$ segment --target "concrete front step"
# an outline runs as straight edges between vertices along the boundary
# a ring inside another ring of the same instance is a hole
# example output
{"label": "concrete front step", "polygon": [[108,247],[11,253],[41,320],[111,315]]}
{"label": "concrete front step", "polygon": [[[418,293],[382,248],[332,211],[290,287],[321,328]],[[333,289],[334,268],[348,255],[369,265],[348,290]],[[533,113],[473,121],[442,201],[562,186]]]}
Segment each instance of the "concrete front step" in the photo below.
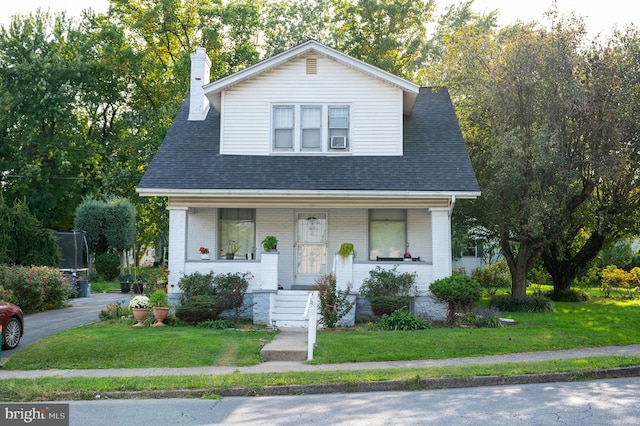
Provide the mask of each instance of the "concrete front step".
{"label": "concrete front step", "polygon": [[267,361],[307,361],[307,349],[308,335],[306,329],[296,328],[284,328],[275,336],[273,340],[265,345],[261,350],[262,357]]}

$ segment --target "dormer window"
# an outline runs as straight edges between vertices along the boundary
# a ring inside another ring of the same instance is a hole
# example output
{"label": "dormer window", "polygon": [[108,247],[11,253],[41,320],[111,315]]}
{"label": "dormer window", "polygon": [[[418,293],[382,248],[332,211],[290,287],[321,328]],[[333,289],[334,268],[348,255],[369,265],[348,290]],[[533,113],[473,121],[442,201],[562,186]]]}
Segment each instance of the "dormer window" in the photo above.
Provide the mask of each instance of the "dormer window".
{"label": "dormer window", "polygon": [[349,141],[350,105],[295,104],[279,104],[272,107],[272,153],[284,153],[288,152],[303,153],[324,152],[349,153]]}
{"label": "dormer window", "polygon": [[347,149],[347,144],[349,129],[349,106],[329,106],[329,133],[330,149]]}
{"label": "dormer window", "polygon": [[294,105],[280,105],[278,106],[274,106],[274,116],[273,120],[274,124],[274,149],[279,150],[293,150],[294,134]]}

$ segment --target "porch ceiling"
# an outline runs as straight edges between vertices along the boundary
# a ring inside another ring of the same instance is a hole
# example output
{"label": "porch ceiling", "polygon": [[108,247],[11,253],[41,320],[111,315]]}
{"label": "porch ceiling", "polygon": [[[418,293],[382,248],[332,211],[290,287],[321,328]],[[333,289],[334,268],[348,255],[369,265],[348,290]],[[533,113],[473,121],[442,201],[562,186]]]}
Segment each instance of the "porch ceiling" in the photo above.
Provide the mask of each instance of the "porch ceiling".
{"label": "porch ceiling", "polygon": [[243,208],[313,208],[426,208],[441,207],[446,208],[450,207],[450,197],[445,198],[408,196],[406,193],[396,198],[382,198],[370,196],[294,196],[285,198],[281,197],[248,197],[226,196],[194,197],[185,197],[173,196],[169,197],[169,207],[220,207]]}

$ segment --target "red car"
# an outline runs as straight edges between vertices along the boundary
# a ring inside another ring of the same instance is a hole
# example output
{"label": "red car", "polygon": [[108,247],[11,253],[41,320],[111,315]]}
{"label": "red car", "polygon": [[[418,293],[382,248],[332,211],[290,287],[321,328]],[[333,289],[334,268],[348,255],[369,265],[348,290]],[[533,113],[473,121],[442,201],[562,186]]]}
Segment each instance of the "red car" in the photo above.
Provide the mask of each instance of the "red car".
{"label": "red car", "polygon": [[18,344],[23,334],[24,326],[24,320],[21,308],[11,303],[5,302],[0,302],[0,324],[2,332],[2,348],[7,350],[14,349]]}

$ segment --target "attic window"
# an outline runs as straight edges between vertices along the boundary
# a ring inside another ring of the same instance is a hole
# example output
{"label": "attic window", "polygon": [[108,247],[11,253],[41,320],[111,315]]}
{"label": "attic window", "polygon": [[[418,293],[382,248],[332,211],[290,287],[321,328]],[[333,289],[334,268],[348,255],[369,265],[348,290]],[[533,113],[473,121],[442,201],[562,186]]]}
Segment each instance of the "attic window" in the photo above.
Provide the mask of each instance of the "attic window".
{"label": "attic window", "polygon": [[306,74],[309,75],[316,75],[317,73],[317,58],[306,58]]}

